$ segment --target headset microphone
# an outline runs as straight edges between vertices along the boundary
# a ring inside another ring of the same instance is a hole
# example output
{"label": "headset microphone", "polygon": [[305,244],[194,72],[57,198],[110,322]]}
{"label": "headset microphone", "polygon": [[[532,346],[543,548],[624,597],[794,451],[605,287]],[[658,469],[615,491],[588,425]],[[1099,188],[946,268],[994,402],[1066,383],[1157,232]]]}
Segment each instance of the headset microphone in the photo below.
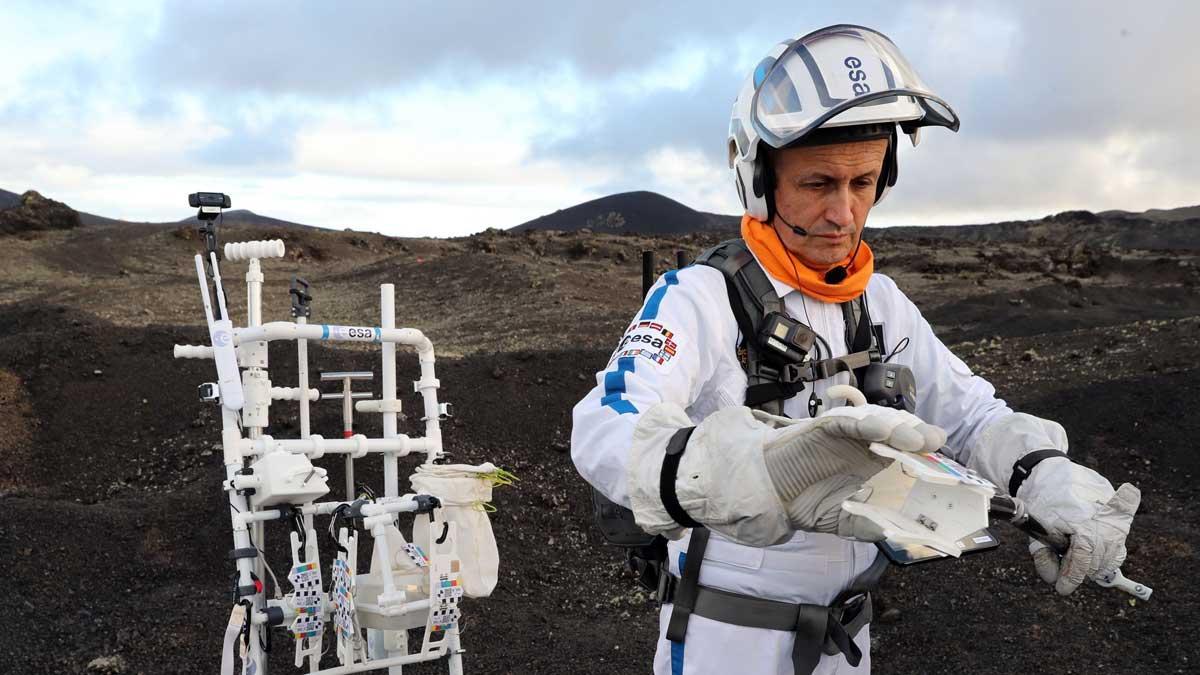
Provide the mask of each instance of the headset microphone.
{"label": "headset microphone", "polygon": [[841,283],[849,276],[849,268],[853,263],[862,242],[861,234],[850,259],[846,265],[840,265],[827,270],[824,276],[824,282],[835,285]]}
{"label": "headset microphone", "polygon": [[845,280],[849,274],[846,266],[837,266],[827,271],[824,276],[824,282],[831,284],[839,284]]}
{"label": "headset microphone", "polygon": [[[826,283],[835,285],[843,282],[849,275],[849,267],[853,264],[862,241],[861,233],[850,259],[846,265],[840,265],[832,268],[826,271],[823,278]],[[776,213],[775,216],[796,234],[800,236],[806,237],[810,235],[806,230],[787,221],[780,213]]]}
{"label": "headset microphone", "polygon": [[774,215],[798,236],[806,237],[810,234],[805,229],[794,225],[787,221],[779,212]]}

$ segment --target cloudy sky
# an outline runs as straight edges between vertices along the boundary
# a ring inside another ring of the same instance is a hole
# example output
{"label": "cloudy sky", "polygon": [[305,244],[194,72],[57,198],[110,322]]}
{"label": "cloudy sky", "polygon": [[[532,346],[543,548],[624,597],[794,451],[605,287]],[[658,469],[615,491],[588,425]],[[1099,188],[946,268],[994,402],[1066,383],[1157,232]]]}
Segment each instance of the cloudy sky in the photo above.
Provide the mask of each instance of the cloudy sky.
{"label": "cloudy sky", "polygon": [[740,210],[723,154],[730,106],[745,76],[774,43],[832,23],[861,23],[888,33],[932,88],[955,107],[963,121],[960,133],[928,129],[919,148],[902,147],[899,185],[872,215],[872,225],[986,222],[1080,208],[1138,210],[1200,203],[1199,2],[1174,2],[754,2],[391,1],[387,2],[195,2],[2,0],[0,21],[0,188],[18,192],[32,188],[87,212],[135,220],[173,220],[189,215],[184,195],[195,190],[225,190],[237,207],[299,222],[407,235],[451,236],[521,222],[604,194],[641,189],[657,191],[699,209],[732,214]]}

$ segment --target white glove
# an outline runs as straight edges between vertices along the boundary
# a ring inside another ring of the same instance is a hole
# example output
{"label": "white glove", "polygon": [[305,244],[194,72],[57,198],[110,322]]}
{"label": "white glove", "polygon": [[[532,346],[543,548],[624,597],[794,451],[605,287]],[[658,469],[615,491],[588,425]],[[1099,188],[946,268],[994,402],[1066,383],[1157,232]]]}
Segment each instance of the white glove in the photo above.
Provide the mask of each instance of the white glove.
{"label": "white glove", "polygon": [[[674,486],[680,506],[695,520],[742,544],[765,547],[788,539],[796,529],[833,533],[873,540],[883,538],[875,526],[842,513],[841,502],[861,491],[862,483],[889,464],[867,449],[874,440],[908,452],[937,450],[945,441],[945,432],[903,411],[875,406],[836,408],[815,419],[798,420],[776,417],[744,407],[725,408],[707,417],[694,431],[680,460]],[[643,414],[635,431],[629,466],[630,503],[639,525],[648,532],[680,537],[684,530],[667,512],[660,497],[660,474],[667,444],[676,431],[692,424],[681,407],[663,402]]]}
{"label": "white glove", "polygon": [[1067,553],[1060,558],[1053,550],[1037,541],[1031,542],[1030,549],[1038,575],[1063,595],[1069,595],[1087,578],[1118,569],[1126,558],[1125,540],[1140,502],[1140,490],[1127,482],[1114,491],[1109,481],[1095,471],[1061,458],[1047,459],[1037,466],[1020,490],[1028,510],[1052,535],[1069,536],[1070,544]]}

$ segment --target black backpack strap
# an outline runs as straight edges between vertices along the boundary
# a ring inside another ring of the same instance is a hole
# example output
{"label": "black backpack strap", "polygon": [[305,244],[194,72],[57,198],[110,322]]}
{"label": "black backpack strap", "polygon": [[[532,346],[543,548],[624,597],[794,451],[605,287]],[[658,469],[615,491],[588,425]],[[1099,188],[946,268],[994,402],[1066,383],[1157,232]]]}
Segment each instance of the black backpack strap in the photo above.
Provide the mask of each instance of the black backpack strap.
{"label": "black backpack strap", "polygon": [[845,327],[845,340],[848,353],[867,351],[873,346],[873,337],[870,325],[870,320],[865,308],[864,296],[860,296],[854,300],[841,304]]}
{"label": "black backpack strap", "polygon": [[[766,274],[758,264],[742,239],[727,240],[704,252],[696,259],[696,263],[716,268],[721,271],[727,282],[727,288],[735,293],[730,296],[731,301],[736,297],[743,302],[735,303],[731,302],[736,317],[740,308],[755,326],[763,317],[772,312],[782,312],[783,304]],[[755,333],[743,331],[743,342]],[[750,312],[756,315],[750,317]]]}
{"label": "black backpack strap", "polygon": [[[881,345],[866,308],[865,293],[854,300],[841,304],[844,319],[847,354],[852,355],[865,352],[869,354],[869,362],[879,362],[881,358]],[[854,377],[857,382],[862,382],[866,368],[865,364],[853,370]]]}
{"label": "black backpack strap", "polygon": [[841,305],[843,313],[847,356],[814,363],[808,373],[803,374],[791,367],[780,368],[767,362],[755,339],[767,315],[776,312],[786,315],[783,303],[766,273],[754,258],[744,240],[736,239],[723,242],[704,252],[696,259],[696,263],[719,269],[725,279],[729,303],[742,336],[740,346],[747,354],[743,366],[747,373],[748,382],[744,402],[746,406],[781,416],[784,401],[802,391],[806,381],[828,378],[840,371],[849,371],[861,382],[867,365],[881,360],[880,352],[882,341],[871,323],[864,295]]}
{"label": "black backpack strap", "polygon": [[696,258],[696,263],[717,268],[725,279],[729,302],[742,336],[740,346],[746,353],[745,367],[748,378],[748,384],[745,405],[774,414],[782,414],[782,402],[796,393],[802,385],[782,382],[780,371],[765,362],[755,339],[764,317],[773,312],[785,313],[783,303],[766,274],[750,252],[743,239],[727,240],[704,252]]}

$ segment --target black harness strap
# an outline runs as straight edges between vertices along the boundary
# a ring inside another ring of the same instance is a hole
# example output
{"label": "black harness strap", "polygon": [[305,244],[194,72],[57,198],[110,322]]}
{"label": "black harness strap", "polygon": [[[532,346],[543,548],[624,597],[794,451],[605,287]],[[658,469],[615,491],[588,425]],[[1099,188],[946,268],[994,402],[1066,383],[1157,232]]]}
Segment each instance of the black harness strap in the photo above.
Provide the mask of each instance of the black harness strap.
{"label": "black harness strap", "polygon": [[841,654],[852,667],[861,664],[862,652],[853,639],[873,617],[871,593],[888,567],[888,560],[882,555],[836,597],[830,606],[776,601],[687,583],[686,577],[692,570],[695,539],[688,549],[683,578],[669,576],[660,600],[675,603],[667,633],[668,640],[677,641],[684,640],[688,620],[692,614],[712,620],[740,626],[795,632],[791,657],[796,675],[807,675],[815,671],[823,654],[831,656]]}
{"label": "black harness strap", "polygon": [[[701,254],[695,263],[719,269],[724,277],[730,306],[741,333],[740,347],[746,351],[747,390],[744,405],[778,415],[783,415],[783,403],[805,389],[805,383],[829,377],[839,372],[850,372],[856,381],[861,380],[862,371],[871,361],[880,360],[879,342],[871,324],[863,296],[841,305],[845,324],[845,339],[848,356],[811,363],[811,372],[797,373],[768,363],[755,339],[765,316],[773,312],[786,314],[783,303],[766,274],[750,252],[744,240],[736,239],[723,242]],[[868,358],[858,358],[861,352]]]}
{"label": "black harness strap", "polygon": [[674,590],[673,608],[666,632],[667,639],[676,642],[684,642],[688,622],[694,609],[698,589],[699,570],[703,560],[710,534],[708,529],[701,527],[693,528],[680,579]]}
{"label": "black harness strap", "polygon": [[767,364],[756,341],[757,332],[764,316],[773,312],[783,313],[783,304],[770,281],[741,239],[723,242],[703,253],[697,259],[695,263],[717,268],[725,279],[729,303],[741,333],[740,347],[746,354],[745,366],[749,389],[758,385],[771,385],[771,390],[760,390],[755,402],[745,404],[773,414],[782,414],[782,401],[794,395],[798,390],[779,390],[780,379],[778,371]]}
{"label": "black harness strap", "polygon": [[842,303],[841,307],[843,312],[846,333],[845,337],[848,353],[852,355],[861,352],[867,353],[870,357],[867,362],[853,366],[855,381],[862,381],[865,368],[870,362],[881,360],[881,347],[875,341],[876,336],[872,328],[869,315],[865,309],[865,293],[853,301]]}

